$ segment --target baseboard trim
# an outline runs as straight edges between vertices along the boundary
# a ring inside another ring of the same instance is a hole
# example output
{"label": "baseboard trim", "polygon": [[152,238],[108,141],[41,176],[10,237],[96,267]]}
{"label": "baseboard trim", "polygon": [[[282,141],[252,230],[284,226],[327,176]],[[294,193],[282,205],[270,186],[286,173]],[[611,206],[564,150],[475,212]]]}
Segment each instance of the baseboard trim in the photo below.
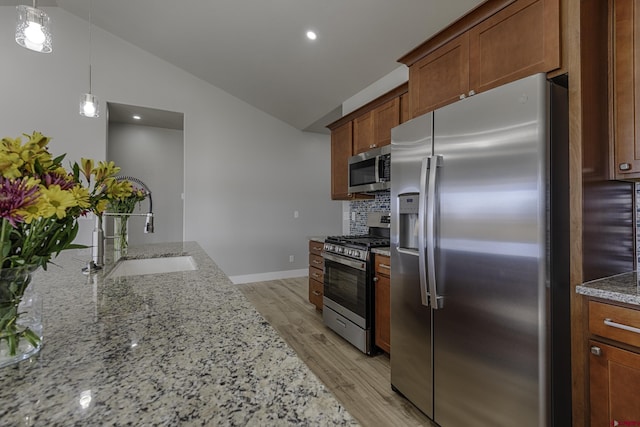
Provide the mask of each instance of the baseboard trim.
{"label": "baseboard trim", "polygon": [[274,272],[245,275],[230,276],[229,279],[235,284],[251,283],[256,282],[274,280],[298,277],[308,276],[308,269],[300,269],[298,270],[293,270]]}

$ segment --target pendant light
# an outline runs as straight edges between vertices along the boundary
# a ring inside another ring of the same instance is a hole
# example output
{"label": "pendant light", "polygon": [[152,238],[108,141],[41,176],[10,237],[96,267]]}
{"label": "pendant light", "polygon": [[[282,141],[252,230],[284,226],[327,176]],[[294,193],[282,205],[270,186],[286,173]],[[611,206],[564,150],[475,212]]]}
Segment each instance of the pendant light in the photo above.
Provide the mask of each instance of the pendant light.
{"label": "pendant light", "polygon": [[50,25],[50,17],[44,12],[36,7],[36,0],[33,0],[33,7],[22,5],[17,6],[18,18],[16,27],[15,40],[21,46],[34,51],[42,53],[48,53],[52,52],[52,39]]}
{"label": "pendant light", "polygon": [[99,102],[96,96],[92,95],[92,69],[91,65],[92,51],[92,33],[91,14],[92,2],[90,2],[89,17],[89,81],[89,92],[81,95],[80,98],[79,113],[83,116],[93,118],[99,117]]}

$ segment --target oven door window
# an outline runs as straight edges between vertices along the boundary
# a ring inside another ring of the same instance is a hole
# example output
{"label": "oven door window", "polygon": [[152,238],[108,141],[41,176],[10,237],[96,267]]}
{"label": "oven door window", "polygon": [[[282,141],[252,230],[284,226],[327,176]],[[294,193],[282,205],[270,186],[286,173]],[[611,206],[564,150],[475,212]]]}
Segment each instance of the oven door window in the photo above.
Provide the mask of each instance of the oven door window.
{"label": "oven door window", "polygon": [[324,296],[352,312],[366,319],[366,272],[325,258],[324,291]]}

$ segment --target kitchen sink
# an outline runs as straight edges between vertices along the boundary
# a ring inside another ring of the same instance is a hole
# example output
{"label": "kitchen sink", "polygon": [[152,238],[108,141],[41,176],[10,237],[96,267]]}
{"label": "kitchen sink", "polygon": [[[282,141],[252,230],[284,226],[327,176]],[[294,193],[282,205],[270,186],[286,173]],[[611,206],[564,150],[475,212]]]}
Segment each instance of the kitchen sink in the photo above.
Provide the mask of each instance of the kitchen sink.
{"label": "kitchen sink", "polygon": [[197,270],[197,266],[194,260],[191,256],[173,256],[169,257],[162,257],[138,259],[130,259],[120,260],[105,278],[114,278],[124,276],[129,276],[166,273],[184,271],[190,271]]}

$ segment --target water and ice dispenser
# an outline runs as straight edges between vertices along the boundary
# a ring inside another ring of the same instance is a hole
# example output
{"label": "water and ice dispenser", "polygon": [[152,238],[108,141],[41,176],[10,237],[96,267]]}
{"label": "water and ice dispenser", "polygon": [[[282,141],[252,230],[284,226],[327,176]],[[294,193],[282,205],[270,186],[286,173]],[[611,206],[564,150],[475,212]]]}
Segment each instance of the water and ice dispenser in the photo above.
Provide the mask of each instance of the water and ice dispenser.
{"label": "water and ice dispenser", "polygon": [[399,248],[417,250],[419,246],[418,242],[419,224],[418,218],[419,206],[419,193],[406,193],[398,195],[399,203]]}

